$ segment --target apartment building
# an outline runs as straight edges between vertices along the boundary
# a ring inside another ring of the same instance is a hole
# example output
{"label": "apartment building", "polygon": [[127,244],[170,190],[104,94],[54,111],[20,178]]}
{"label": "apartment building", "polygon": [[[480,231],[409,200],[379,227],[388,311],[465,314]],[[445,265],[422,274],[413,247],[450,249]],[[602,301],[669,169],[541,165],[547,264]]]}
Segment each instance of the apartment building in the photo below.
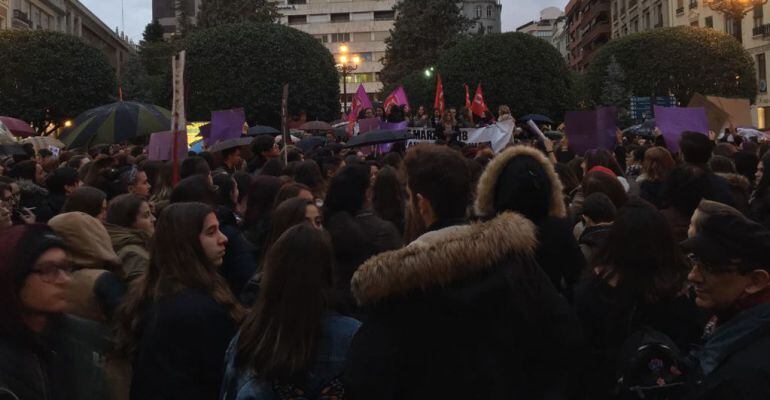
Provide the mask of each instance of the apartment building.
{"label": "apartment building", "polygon": [[585,71],[599,48],[610,40],[611,33],[610,16],[610,0],[570,0],[565,9],[568,40],[568,49],[569,53],[568,62],[570,68],[579,72]]}
{"label": "apartment building", "polygon": [[[176,33],[177,25],[177,0],[152,0],[152,18],[160,23],[163,28],[165,39]],[[196,18],[202,2],[204,0],[182,0],[185,11],[193,24],[196,22]]]}
{"label": "apartment building", "polygon": [[551,42],[554,35],[554,27],[556,24],[558,19],[563,17],[564,13],[559,9],[555,7],[550,7],[545,9],[541,10],[539,19],[531,21],[517,28],[515,32],[522,32],[542,39]]}
{"label": "apartment building", "polygon": [[617,38],[634,33],[652,30],[652,29],[670,26],[669,0],[611,0],[612,30],[612,37]]}
{"label": "apartment building", "polygon": [[474,33],[501,33],[501,15],[502,5],[500,0],[465,0],[459,2],[463,15],[476,23],[468,30]]}

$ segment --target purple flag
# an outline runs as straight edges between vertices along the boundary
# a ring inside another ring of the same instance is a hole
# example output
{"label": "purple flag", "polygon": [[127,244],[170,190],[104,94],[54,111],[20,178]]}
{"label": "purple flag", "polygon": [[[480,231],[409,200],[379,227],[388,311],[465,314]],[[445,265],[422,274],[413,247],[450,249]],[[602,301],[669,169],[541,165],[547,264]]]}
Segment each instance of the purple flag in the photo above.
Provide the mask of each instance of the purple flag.
{"label": "purple flag", "polygon": [[565,116],[566,133],[568,138],[570,149],[578,155],[582,156],[588,150],[598,148],[603,148],[612,149],[615,139],[615,133],[617,129],[617,112],[615,108],[610,107],[606,107],[591,111],[577,111],[567,112]]}
{"label": "purple flag", "polygon": [[[148,159],[155,161],[166,161],[172,159],[173,145],[173,133],[170,131],[161,132],[151,133],[150,140],[148,147]],[[178,135],[178,145],[177,152],[180,160],[184,160],[186,158],[188,150],[187,135]]]}
{"label": "purple flag", "polygon": [[704,108],[700,107],[695,108],[665,107],[654,106],[654,109],[656,125],[661,131],[666,141],[666,145],[673,154],[679,151],[679,141],[683,132],[688,131],[699,132],[704,134],[708,134],[709,129],[707,116]]}
{"label": "purple flag", "polygon": [[359,127],[359,134],[367,133],[367,132],[378,129],[380,125],[380,119],[375,117],[375,118],[362,119],[358,121]]}
{"label": "purple flag", "polygon": [[404,121],[402,122],[395,123],[381,122],[379,124],[379,129],[386,130],[404,130],[408,128],[408,121]]}
{"label": "purple flag", "polygon": [[243,126],[245,122],[245,114],[243,108],[235,108],[235,109],[216,111],[212,112],[211,117],[211,134],[208,143],[212,145],[223,140],[235,138],[239,138],[242,134]]}
{"label": "purple flag", "polygon": [[407,96],[403,86],[399,86],[388,96],[383,104],[383,107],[388,115],[392,106],[405,106],[405,111],[409,111],[409,104]]}

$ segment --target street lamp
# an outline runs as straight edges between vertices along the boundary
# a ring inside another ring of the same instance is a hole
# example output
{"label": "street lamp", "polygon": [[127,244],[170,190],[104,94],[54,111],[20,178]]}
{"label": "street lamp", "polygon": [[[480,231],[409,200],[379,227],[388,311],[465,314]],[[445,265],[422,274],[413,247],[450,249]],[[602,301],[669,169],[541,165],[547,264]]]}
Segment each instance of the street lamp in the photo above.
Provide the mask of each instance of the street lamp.
{"label": "street lamp", "polygon": [[355,54],[351,56],[349,54],[349,49],[347,45],[344,44],[339,47],[339,54],[337,68],[342,75],[343,81],[343,111],[347,114],[347,76],[352,72],[356,70],[361,62],[360,56]]}
{"label": "street lamp", "polygon": [[704,0],[705,5],[715,11],[723,13],[726,18],[732,19],[733,23],[739,28],[734,29],[734,34],[740,43],[742,42],[740,25],[744,16],[750,11],[756,7],[760,7],[767,3],[767,0]]}

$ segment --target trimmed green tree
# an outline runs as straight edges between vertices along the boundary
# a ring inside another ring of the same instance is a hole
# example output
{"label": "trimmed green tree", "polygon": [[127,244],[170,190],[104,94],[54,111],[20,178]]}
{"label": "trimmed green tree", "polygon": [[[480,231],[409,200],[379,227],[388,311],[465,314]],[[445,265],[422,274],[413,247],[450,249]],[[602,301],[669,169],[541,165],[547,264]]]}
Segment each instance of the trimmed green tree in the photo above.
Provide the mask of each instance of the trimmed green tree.
{"label": "trimmed green tree", "polygon": [[572,91],[572,81],[565,62],[557,50],[545,41],[527,34],[510,32],[501,34],[490,34],[463,41],[442,54],[437,64],[436,72],[441,74],[447,104],[460,107],[465,104],[465,93],[463,84],[468,84],[472,97],[478,84],[482,85],[485,102],[493,112],[497,113],[497,107],[504,104],[509,106],[514,116],[520,116],[531,113],[545,114],[555,119],[561,119],[566,111],[574,108],[574,97]]}
{"label": "trimmed green tree", "polygon": [[114,69],[110,65],[102,52],[76,37],[55,32],[45,31],[0,31],[0,109],[3,115],[17,117],[32,123],[38,133],[47,134],[61,126],[66,121],[91,108],[105,104],[115,99],[117,86]]}
{"label": "trimmed green tree", "polygon": [[396,19],[389,37],[385,40],[386,50],[383,60],[383,68],[380,75],[382,81],[387,88],[400,83],[403,78],[411,73],[421,70],[434,64],[441,52],[452,46],[464,36],[464,32],[473,25],[473,22],[462,15],[461,10],[455,0],[411,0],[397,2],[393,9],[396,14]]}
{"label": "trimmed green tree", "polygon": [[143,37],[142,41],[150,43],[159,42],[164,41],[163,34],[164,34],[162,26],[156,18],[144,28]]}
{"label": "trimmed green tree", "polygon": [[586,78],[591,97],[597,101],[601,101],[606,79],[607,69],[614,57],[625,73],[625,88],[631,96],[660,96],[672,94],[683,104],[687,104],[694,93],[732,97],[749,98],[753,103],[757,90],[756,71],[751,57],[736,39],[729,35],[714,30],[688,27],[676,27],[655,30],[631,35],[614,40],[604,45],[589,66]]}
{"label": "trimmed green tree", "polygon": [[273,1],[265,0],[204,0],[201,5],[198,15],[198,19],[197,26],[203,28],[209,28],[223,25],[247,22],[271,23],[277,21],[280,15],[277,11]]}
{"label": "trimmed green tree", "polygon": [[332,120],[339,117],[339,76],[331,53],[317,40],[310,35],[286,26],[275,24],[243,23],[195,31],[184,41],[187,54],[186,78],[189,88],[189,120],[209,120],[210,111],[238,107],[245,107],[250,124],[257,123],[280,127],[282,87],[285,82],[290,84],[288,109],[293,115],[305,110],[309,119]]}

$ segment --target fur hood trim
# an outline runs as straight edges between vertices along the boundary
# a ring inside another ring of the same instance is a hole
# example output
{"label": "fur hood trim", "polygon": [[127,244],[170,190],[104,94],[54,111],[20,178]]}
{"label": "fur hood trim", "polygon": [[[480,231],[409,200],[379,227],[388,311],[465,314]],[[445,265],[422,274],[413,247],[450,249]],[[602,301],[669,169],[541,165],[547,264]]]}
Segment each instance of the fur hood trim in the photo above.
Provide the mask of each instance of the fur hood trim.
{"label": "fur hood trim", "polygon": [[729,186],[739,188],[743,190],[749,190],[750,186],[749,180],[744,176],[739,174],[733,173],[718,173],[717,175],[725,179]]}
{"label": "fur hood trim", "polygon": [[525,156],[533,158],[542,165],[551,184],[552,193],[549,208],[549,215],[552,217],[563,218],[567,216],[563,195],[563,186],[551,162],[543,153],[536,149],[531,147],[519,145],[510,148],[495,157],[489,164],[480,178],[477,189],[477,198],[475,204],[476,213],[480,216],[485,217],[489,217],[495,215],[494,202],[496,187],[500,175],[509,162],[516,157]]}
{"label": "fur hood trim", "polygon": [[486,222],[467,225],[454,226],[425,234],[404,248],[379,254],[366,261],[355,273],[351,282],[352,292],[359,305],[368,305],[398,295],[403,295],[418,289],[426,290],[433,287],[447,285],[490,268],[514,254],[532,254],[537,244],[535,225],[519,214],[508,212]]}

